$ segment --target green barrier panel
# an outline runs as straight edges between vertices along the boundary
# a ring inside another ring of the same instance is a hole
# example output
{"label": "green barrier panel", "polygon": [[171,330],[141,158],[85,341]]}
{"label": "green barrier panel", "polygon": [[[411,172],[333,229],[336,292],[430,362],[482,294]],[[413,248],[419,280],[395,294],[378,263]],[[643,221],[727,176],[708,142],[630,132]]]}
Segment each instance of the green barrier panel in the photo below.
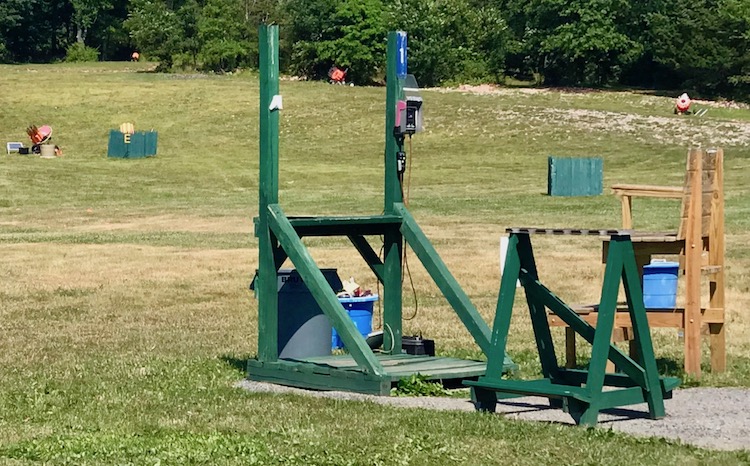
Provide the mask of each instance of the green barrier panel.
{"label": "green barrier panel", "polygon": [[155,130],[146,132],[142,131],[131,134],[126,134],[116,130],[111,130],[109,135],[108,152],[108,157],[117,158],[142,158],[156,155],[157,149],[158,134]]}
{"label": "green barrier panel", "polygon": [[576,158],[566,157],[566,158],[550,156],[548,160],[548,189],[547,194],[553,196],[590,196],[602,194],[603,184],[603,159],[598,157]]}

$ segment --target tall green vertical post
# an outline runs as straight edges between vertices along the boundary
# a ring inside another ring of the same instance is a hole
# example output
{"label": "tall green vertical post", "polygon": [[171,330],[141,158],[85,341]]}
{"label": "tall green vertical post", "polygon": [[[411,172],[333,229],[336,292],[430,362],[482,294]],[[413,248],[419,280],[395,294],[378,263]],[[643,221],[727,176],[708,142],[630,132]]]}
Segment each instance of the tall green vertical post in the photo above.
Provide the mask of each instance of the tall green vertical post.
{"label": "tall green vertical post", "polygon": [[[389,32],[387,46],[387,56],[386,93],[384,174],[385,196],[384,214],[389,215],[397,214],[397,205],[403,202],[402,191],[397,172],[397,152],[403,148],[403,139],[399,140],[394,132],[396,117],[396,108],[397,102],[402,92],[403,83],[397,76],[397,59],[398,55],[397,40],[398,35],[404,32]],[[399,228],[393,228],[384,235],[384,298],[383,317],[384,349],[394,354],[400,354],[402,347],[402,266],[403,238]]]}
{"label": "tall green vertical post", "polygon": [[279,91],[279,77],[278,44],[279,30],[277,25],[260,25],[259,32],[260,83],[260,118],[259,145],[260,167],[259,194],[259,216],[256,233],[259,240],[258,300],[259,312],[259,324],[258,360],[266,362],[272,362],[278,360],[278,316],[277,269],[274,259],[274,252],[278,247],[278,241],[271,231],[269,224],[269,215],[268,204],[278,204],[278,133],[279,109],[270,109],[273,98]]}
{"label": "tall green vertical post", "polygon": [[397,152],[403,148],[403,138],[397,137],[394,131],[396,120],[396,104],[402,93],[403,83],[397,74],[397,57],[399,52],[397,48],[397,36],[404,32],[390,32],[388,36],[387,47],[386,102],[385,135],[385,197],[384,214],[389,215],[396,214],[395,204],[403,202],[402,191],[397,172]]}

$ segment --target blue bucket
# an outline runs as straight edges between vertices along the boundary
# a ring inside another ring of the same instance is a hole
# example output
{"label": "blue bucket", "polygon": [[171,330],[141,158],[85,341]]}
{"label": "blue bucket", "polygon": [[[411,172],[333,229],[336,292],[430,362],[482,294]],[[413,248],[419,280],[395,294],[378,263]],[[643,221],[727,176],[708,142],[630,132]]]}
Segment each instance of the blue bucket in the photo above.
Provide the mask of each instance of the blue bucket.
{"label": "blue bucket", "polygon": [[[350,318],[355,324],[359,333],[365,337],[371,333],[372,329],[373,308],[375,302],[379,299],[377,294],[371,296],[344,298],[339,298],[339,301],[347,311]],[[332,330],[332,349],[342,348],[344,346],[342,341],[335,328]]]}
{"label": "blue bucket", "polygon": [[676,297],[677,293],[679,264],[676,262],[653,262],[649,265],[644,266],[643,273],[643,288],[644,306],[648,309],[674,309],[676,306]]}

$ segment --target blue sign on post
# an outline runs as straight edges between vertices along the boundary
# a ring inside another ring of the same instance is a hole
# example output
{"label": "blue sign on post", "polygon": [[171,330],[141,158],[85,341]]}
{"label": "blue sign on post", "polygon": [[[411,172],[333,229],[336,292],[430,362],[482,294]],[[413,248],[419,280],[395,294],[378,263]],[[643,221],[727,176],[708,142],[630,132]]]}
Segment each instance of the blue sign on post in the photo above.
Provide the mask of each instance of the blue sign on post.
{"label": "blue sign on post", "polygon": [[406,77],[407,73],[407,36],[405,31],[397,31],[396,42],[398,52],[397,56],[396,73],[398,78],[402,79]]}

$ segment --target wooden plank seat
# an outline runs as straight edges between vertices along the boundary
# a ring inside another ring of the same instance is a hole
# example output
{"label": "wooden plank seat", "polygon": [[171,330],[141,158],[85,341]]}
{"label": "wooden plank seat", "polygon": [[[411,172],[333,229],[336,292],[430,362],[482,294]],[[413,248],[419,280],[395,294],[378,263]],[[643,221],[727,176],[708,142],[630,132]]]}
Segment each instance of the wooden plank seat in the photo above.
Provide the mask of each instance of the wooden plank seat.
{"label": "wooden plank seat", "polygon": [[[673,309],[646,310],[646,314],[649,320],[649,326],[652,328],[684,328],[684,321],[686,310],[683,306]],[[596,323],[599,305],[592,305],[583,307],[572,307],[575,312],[584,320],[593,325],[597,324]],[[707,324],[723,322],[722,309],[702,307],[700,310],[703,324]],[[616,311],[616,318],[615,323],[616,327],[621,327],[625,328],[630,327],[630,321],[626,304],[618,304]],[[549,325],[557,327],[566,326],[565,322],[558,318],[552,313],[548,313]]]}
{"label": "wooden plank seat", "polygon": [[[672,327],[684,329],[685,343],[685,372],[699,378],[701,371],[701,331],[706,326],[710,335],[711,369],[717,373],[726,369],[725,335],[724,262],[724,202],[723,179],[723,149],[690,149],[687,156],[685,181],[683,187],[671,187],[629,184],[617,184],[612,186],[612,192],[621,199],[622,228],[629,230],[641,279],[644,267],[649,264],[653,255],[678,255],[680,270],[686,280],[684,305],[668,311],[658,311],[648,310],[647,315],[651,327]],[[638,197],[681,199],[682,203],[677,232],[656,232],[633,230],[633,199]],[[566,332],[567,367],[575,366],[575,340],[571,332]],[[708,290],[708,306],[701,307],[702,290]],[[605,263],[610,243],[604,239],[602,258]],[[616,324],[619,328],[623,321],[618,320]],[[590,316],[587,320],[592,321],[596,317]],[[589,314],[598,312],[594,308]]]}

